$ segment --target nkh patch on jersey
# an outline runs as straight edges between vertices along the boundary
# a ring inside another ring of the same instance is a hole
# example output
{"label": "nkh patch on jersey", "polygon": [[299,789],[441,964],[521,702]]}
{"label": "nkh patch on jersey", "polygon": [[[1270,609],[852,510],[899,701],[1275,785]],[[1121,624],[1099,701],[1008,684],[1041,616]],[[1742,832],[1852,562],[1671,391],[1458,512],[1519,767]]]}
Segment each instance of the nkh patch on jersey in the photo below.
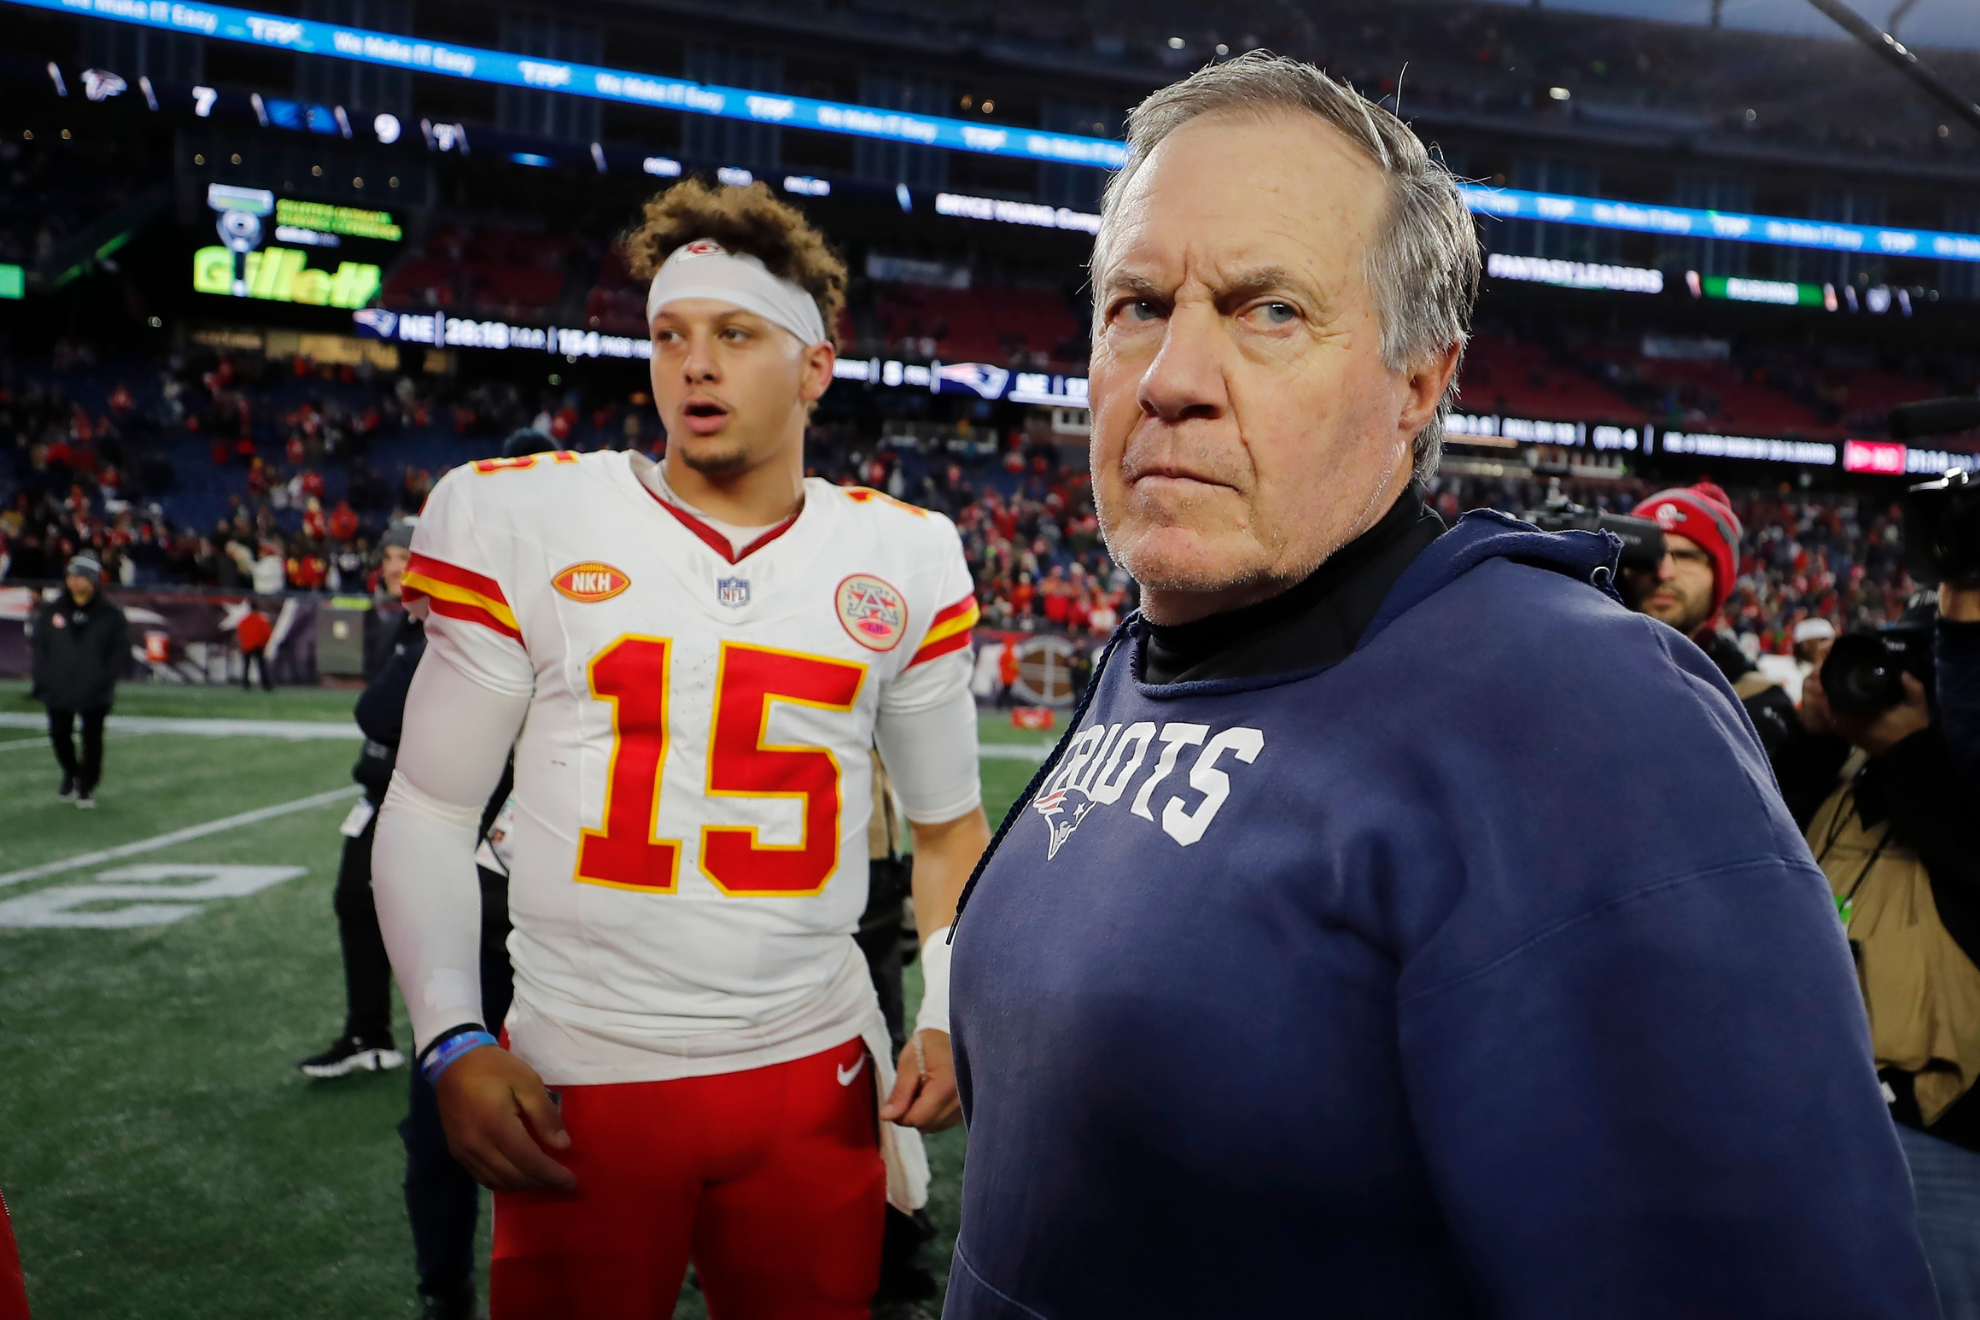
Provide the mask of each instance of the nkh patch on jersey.
{"label": "nkh patch on jersey", "polygon": [[596,562],[586,562],[566,568],[552,579],[552,585],[560,594],[571,600],[588,603],[608,600],[629,588],[631,584],[630,578],[622,571],[607,564]]}

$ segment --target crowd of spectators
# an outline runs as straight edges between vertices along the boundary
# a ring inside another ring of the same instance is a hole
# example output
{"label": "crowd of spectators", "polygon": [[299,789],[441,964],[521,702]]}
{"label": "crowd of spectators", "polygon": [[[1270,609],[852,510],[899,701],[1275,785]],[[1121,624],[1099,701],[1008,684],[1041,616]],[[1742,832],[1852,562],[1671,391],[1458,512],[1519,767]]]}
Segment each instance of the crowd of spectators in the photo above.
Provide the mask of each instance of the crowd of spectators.
{"label": "crowd of spectators", "polygon": [[[384,372],[367,363],[324,367],[299,359],[174,355],[160,364],[133,363],[124,371],[98,363],[88,345],[63,343],[45,366],[0,376],[0,579],[50,580],[74,553],[88,549],[103,563],[110,583],[128,586],[204,586],[261,592],[367,590],[375,577],[377,538],[387,527],[419,509],[438,474],[461,460],[493,454],[511,432],[531,425],[559,443],[581,448],[644,446],[657,431],[643,394],[592,406],[577,392],[528,394],[512,382],[490,381],[457,388],[445,380]],[[411,439],[414,462],[396,450]]]}
{"label": "crowd of spectators", "polygon": [[[12,460],[0,473],[0,579],[49,582],[78,550],[95,553],[113,584],[198,586],[258,592],[367,592],[374,582],[378,536],[417,509],[445,468],[495,452],[512,431],[530,426],[570,449],[629,448],[662,453],[657,423],[644,393],[604,399],[552,387],[533,393],[506,379],[463,386],[370,368],[217,356],[168,359],[145,380],[96,364],[86,346],[65,344],[48,370],[0,380],[0,438]],[[1136,605],[1133,584],[1101,542],[1089,480],[1076,453],[1042,427],[959,443],[872,435],[870,424],[839,418],[814,425],[806,447],[811,474],[840,484],[860,484],[947,514],[957,522],[988,628],[1100,638]],[[1725,625],[1750,652],[1786,652],[1795,623],[1819,616],[1842,630],[1894,620],[1914,589],[1902,566],[1897,513],[1886,498],[1851,492],[1814,492],[1786,486],[1734,493],[1746,534]],[[1547,495],[1541,479],[1481,478],[1454,472],[1431,481],[1429,499],[1448,522],[1469,508],[1535,509]],[[1569,483],[1577,501],[1624,514],[1656,487],[1637,478]],[[48,379],[98,383],[70,389]]]}
{"label": "crowd of spectators", "polygon": [[[1825,619],[1840,632],[1894,623],[1918,589],[1903,565],[1900,512],[1891,498],[1857,491],[1808,491],[1784,482],[1775,488],[1733,489],[1729,494],[1742,527],[1736,583],[1721,613],[1722,626],[1750,656],[1791,653],[1794,625],[1809,619]],[[1448,523],[1470,508],[1493,508],[1516,514],[1541,507],[1549,491],[1543,480],[1440,475],[1430,482],[1430,503]],[[1628,514],[1646,497],[1671,484],[1630,479],[1568,481],[1563,490],[1574,502],[1606,512]]]}

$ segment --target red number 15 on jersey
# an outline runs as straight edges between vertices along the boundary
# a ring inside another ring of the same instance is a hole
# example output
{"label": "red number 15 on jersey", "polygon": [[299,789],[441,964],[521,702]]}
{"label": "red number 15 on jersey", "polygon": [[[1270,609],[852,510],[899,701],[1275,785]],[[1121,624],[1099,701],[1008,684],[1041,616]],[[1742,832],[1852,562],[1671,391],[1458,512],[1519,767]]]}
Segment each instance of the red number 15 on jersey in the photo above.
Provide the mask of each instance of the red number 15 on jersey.
{"label": "red number 15 on jersey", "polygon": [[[797,896],[819,892],[837,866],[841,799],[838,761],[826,747],[772,744],[766,741],[773,701],[850,712],[864,680],[865,665],[736,643],[723,643],[718,670],[706,782],[707,797],[791,798],[802,804],[802,840],[794,845],[761,844],[756,826],[705,825],[701,833],[701,869],[724,894],[740,896]],[[656,838],[660,775],[669,745],[669,639],[629,635],[600,650],[588,668],[593,699],[613,703],[614,732],[603,830],[582,830],[575,877],[578,882],[669,894],[677,889],[681,840]]]}

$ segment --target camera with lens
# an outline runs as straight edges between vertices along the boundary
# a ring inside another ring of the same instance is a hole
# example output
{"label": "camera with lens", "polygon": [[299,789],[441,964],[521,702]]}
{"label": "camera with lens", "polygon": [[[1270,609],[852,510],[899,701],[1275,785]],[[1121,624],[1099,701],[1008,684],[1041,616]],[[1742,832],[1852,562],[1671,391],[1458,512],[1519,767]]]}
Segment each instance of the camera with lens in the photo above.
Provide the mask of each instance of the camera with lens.
{"label": "camera with lens", "polygon": [[1980,485],[1973,484],[1965,471],[1950,471],[1939,479],[1910,487],[1903,501],[1905,564],[1914,580],[1927,585],[1980,582]]}
{"label": "camera with lens", "polygon": [[1933,634],[1929,627],[1904,624],[1872,632],[1853,632],[1835,640],[1821,668],[1821,687],[1832,709],[1846,715],[1874,717],[1903,703],[1906,698],[1901,675],[1909,673],[1930,691],[1933,683]]}
{"label": "camera with lens", "polygon": [[1552,532],[1571,530],[1606,531],[1616,535],[1622,544],[1619,566],[1623,570],[1656,571],[1666,554],[1665,538],[1661,528],[1652,520],[1602,512],[1572,503],[1560,489],[1558,478],[1551,480],[1548,494],[1542,509],[1525,512],[1520,517],[1541,530]]}

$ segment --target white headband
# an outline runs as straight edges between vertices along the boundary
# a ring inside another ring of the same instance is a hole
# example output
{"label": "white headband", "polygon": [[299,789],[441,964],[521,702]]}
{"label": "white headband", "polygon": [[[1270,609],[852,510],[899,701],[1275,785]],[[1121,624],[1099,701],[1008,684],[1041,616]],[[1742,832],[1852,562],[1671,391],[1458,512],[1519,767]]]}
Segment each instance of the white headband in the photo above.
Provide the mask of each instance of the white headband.
{"label": "white headband", "polygon": [[674,250],[652,280],[647,301],[648,325],[666,304],[682,299],[703,298],[724,302],[755,314],[790,332],[808,347],[828,340],[821,313],[813,297],[793,282],[773,276],[757,256],[731,254],[711,239],[700,239]]}

